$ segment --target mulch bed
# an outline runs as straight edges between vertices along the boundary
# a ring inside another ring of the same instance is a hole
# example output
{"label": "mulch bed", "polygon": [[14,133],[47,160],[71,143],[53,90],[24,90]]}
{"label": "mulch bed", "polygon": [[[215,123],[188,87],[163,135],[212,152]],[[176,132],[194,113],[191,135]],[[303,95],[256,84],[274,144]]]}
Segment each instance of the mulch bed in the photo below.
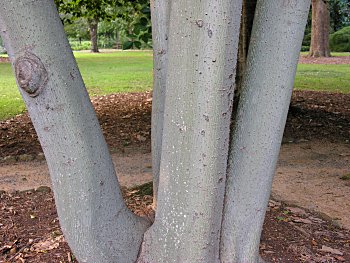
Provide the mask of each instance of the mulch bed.
{"label": "mulch bed", "polygon": [[[331,93],[308,91],[295,91],[291,102],[290,109],[284,135],[285,141],[292,142],[300,140],[321,139],[331,141],[339,141],[344,142],[349,140],[350,136],[350,94]],[[92,102],[95,108],[99,121],[108,144],[113,151],[124,151],[125,148],[134,148],[137,150],[141,147],[150,150],[151,112],[151,106],[152,100],[151,93],[129,93],[127,94],[116,94],[100,97],[92,98]],[[42,151],[29,116],[25,114],[0,122],[0,159],[9,156],[18,156],[24,154],[36,155]]]}
{"label": "mulch bed", "polygon": [[0,63],[5,63],[9,62],[9,58],[7,57],[0,57]]}
{"label": "mulch bed", "polygon": [[299,61],[299,63],[304,64],[350,64],[350,56],[341,56],[325,57],[321,57],[315,58],[304,56],[300,56]]}
{"label": "mulch bed", "polygon": [[[0,224],[0,262],[25,262],[29,263],[48,262],[56,263],[77,262],[64,239],[60,228],[53,197],[51,191],[30,191],[18,193],[1,193],[0,198],[0,207],[1,211]],[[339,229],[322,219],[319,215],[294,207],[287,207],[280,203],[271,200],[266,215],[260,248],[260,253],[265,260],[272,262],[350,262],[350,231]],[[124,197],[129,208],[141,216],[151,215],[152,211],[150,207],[153,198],[144,192],[141,185],[138,189],[123,189]]]}

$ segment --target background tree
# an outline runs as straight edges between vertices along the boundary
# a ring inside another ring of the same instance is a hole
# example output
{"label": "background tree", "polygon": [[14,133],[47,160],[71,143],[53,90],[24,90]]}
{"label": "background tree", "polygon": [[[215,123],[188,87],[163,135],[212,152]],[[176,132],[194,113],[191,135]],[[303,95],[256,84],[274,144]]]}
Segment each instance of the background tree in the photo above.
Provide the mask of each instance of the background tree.
{"label": "background tree", "polygon": [[328,0],[312,0],[312,22],[311,37],[311,41],[309,55],[311,57],[330,57],[329,39],[330,17],[329,7]]}
{"label": "background tree", "polygon": [[[98,52],[98,35],[101,33],[105,40],[115,38],[116,42],[114,46],[118,46],[120,39],[120,32],[126,39],[123,43],[123,49],[137,48],[141,48],[142,45],[147,47],[151,46],[151,32],[150,17],[149,0],[136,0],[132,1],[118,0],[55,0],[58,9],[62,19],[66,26],[66,29],[73,33],[71,29],[76,29],[78,38],[83,35],[81,31],[85,31],[85,20],[88,27],[90,34],[92,52]],[[103,22],[101,30],[98,25]],[[80,26],[73,26],[78,22]]]}
{"label": "background tree", "polygon": [[257,3],[241,97],[237,112],[237,121],[231,126],[232,103],[235,77],[233,72],[236,63],[242,2],[238,0],[213,1],[209,0],[196,1],[176,0],[165,2],[171,5],[157,12],[169,12],[169,34],[156,30],[161,36],[153,35],[155,41],[167,41],[167,62],[165,87],[164,113],[157,207],[154,223],[134,215],[126,207],[123,201],[111,159],[103,136],[53,2],[48,0],[4,1],[0,14],[0,32],[6,44],[20,91],[27,106],[47,160],[61,226],[69,245],[80,262],[258,262],[259,240],[287,114],[303,33],[310,4],[309,0],[291,0],[287,1],[261,0]]}
{"label": "background tree", "polygon": [[69,23],[79,18],[85,18],[88,24],[91,42],[91,52],[99,52],[98,47],[98,22],[105,20],[109,20],[113,18],[113,14],[112,10],[116,4],[116,0],[55,0],[56,5],[58,9],[59,13],[63,14],[63,20]]}

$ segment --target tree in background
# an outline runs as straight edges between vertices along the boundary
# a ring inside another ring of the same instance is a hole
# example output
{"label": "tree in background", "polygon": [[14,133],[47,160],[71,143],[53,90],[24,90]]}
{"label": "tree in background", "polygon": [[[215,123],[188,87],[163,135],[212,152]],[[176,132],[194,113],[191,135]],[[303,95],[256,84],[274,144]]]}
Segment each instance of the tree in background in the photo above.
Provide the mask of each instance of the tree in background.
{"label": "tree in background", "polygon": [[312,20],[311,39],[310,50],[308,56],[313,57],[330,57],[329,39],[330,17],[329,7],[328,0],[312,0]]}
{"label": "tree in background", "polygon": [[155,86],[164,91],[155,94],[157,103],[163,103],[163,122],[154,128],[162,141],[161,147],[153,150],[160,151],[157,171],[157,206],[154,221],[138,217],[128,210],[123,200],[110,155],[53,2],[48,0],[4,1],[0,13],[0,32],[8,50],[19,88],[38,135],[48,163],[60,223],[66,239],[79,262],[103,263],[120,262],[235,262],[259,262],[259,241],[288,110],[303,33],[310,4],[310,0],[291,0],[285,1],[261,0],[257,2],[247,61],[235,123],[231,123],[237,54],[242,0],[202,1],[174,0],[152,2],[153,37],[155,60],[161,63],[155,64]]}
{"label": "tree in background", "polygon": [[88,23],[91,42],[91,52],[99,52],[98,45],[98,22],[106,20],[110,20],[113,18],[113,14],[112,10],[116,4],[116,0],[55,0],[56,5],[59,13],[63,14],[63,21],[70,23],[75,20],[79,18],[85,18]]}
{"label": "tree in background", "polygon": [[[98,35],[107,36],[104,40],[115,38],[116,42],[114,46],[119,46],[120,37],[121,33],[126,39],[122,45],[124,49],[137,48],[141,48],[141,46],[151,46],[151,30],[150,19],[149,0],[134,0],[132,1],[118,0],[54,0],[67,30],[71,36],[75,35],[79,40],[86,28],[85,23],[88,25],[90,36],[92,52],[98,52]],[[99,23],[103,23],[99,30]],[[71,31],[75,29],[77,33]],[[78,26],[74,25],[79,22]]]}

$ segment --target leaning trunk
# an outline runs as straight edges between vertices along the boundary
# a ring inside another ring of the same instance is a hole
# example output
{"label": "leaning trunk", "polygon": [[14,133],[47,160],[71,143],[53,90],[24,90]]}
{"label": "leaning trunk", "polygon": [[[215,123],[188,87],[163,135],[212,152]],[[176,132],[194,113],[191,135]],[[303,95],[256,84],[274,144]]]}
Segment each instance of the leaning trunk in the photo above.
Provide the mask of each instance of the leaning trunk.
{"label": "leaning trunk", "polygon": [[97,33],[98,29],[98,19],[92,19],[88,21],[89,27],[90,36],[91,42],[91,52],[95,53],[99,52],[98,45],[98,37]]}
{"label": "leaning trunk", "polygon": [[311,38],[311,42],[309,56],[312,57],[330,57],[329,38],[330,16],[329,10],[328,1],[322,0],[312,0],[312,21]]}
{"label": "leaning trunk", "polygon": [[261,230],[269,197],[279,151],[291,96],[296,68],[310,3],[310,0],[285,0],[281,1],[269,0],[260,0],[257,4],[249,50],[247,67],[243,82],[242,91],[232,138],[232,144],[229,158],[221,241],[221,262],[258,262],[258,254]]}
{"label": "leaning trunk", "polygon": [[135,262],[148,223],[137,217],[127,209],[123,201],[113,164],[91,103],[64,32],[62,24],[53,1],[41,0],[19,0],[17,1],[3,1],[0,10],[0,33],[6,45],[16,76],[18,85],[37,133],[48,163],[55,200],[62,230],[74,254],[80,262],[97,262],[101,263],[124,262]]}

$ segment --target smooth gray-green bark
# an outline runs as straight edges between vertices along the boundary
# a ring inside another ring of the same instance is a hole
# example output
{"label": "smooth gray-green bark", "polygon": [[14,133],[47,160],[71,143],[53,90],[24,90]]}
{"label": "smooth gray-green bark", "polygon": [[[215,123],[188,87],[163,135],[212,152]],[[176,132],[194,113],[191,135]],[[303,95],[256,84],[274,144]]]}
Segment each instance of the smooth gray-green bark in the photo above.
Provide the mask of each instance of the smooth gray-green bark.
{"label": "smooth gray-green bark", "polygon": [[153,59],[154,63],[153,78],[154,81],[153,86],[152,109],[152,130],[151,134],[152,146],[152,162],[154,203],[154,207],[156,208],[159,179],[159,174],[161,157],[163,129],[164,111],[166,92],[166,76],[167,72],[168,50],[169,19],[170,17],[170,0],[165,0],[161,1],[157,0],[151,0],[152,35],[153,49]]}
{"label": "smooth gray-green bark", "polygon": [[139,251],[144,232],[148,226],[147,222],[137,217],[127,209],[124,203],[111,159],[97,119],[85,88],[53,1],[45,0],[7,0],[2,2],[0,10],[0,22],[1,36],[6,42],[7,49],[16,74],[18,84],[47,159],[61,227],[68,242],[79,262],[103,263],[118,262],[135,262]]}
{"label": "smooth gray-green bark", "polygon": [[219,262],[219,253],[220,233],[227,161],[234,81],[234,71],[237,53],[241,6],[241,0],[201,1],[173,0],[171,4],[168,56],[165,109],[157,209],[154,225],[146,232],[140,262]]}
{"label": "smooth gray-green bark", "polygon": [[269,0],[259,0],[257,4],[250,45],[248,55],[246,72],[243,81],[242,91],[237,114],[237,120],[232,138],[233,146],[230,154],[222,231],[221,256],[222,262],[257,262],[260,236],[277,160],[289,106],[302,39],[311,0],[285,0],[281,1]]}

